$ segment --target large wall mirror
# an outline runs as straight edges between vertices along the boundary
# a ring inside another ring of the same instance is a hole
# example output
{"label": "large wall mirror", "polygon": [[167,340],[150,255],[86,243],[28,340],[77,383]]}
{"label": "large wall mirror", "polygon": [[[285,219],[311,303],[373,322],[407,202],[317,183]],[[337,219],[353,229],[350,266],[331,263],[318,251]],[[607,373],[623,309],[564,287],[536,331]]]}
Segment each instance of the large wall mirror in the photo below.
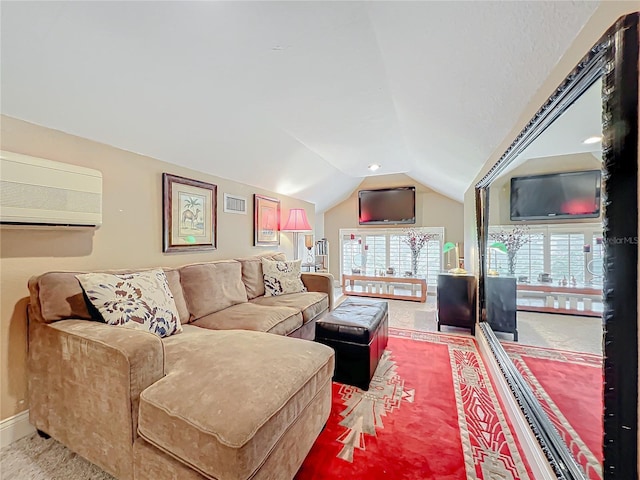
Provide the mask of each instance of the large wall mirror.
{"label": "large wall mirror", "polygon": [[638,13],[622,17],[593,48],[544,105],[488,174],[476,186],[481,281],[480,285],[481,331],[513,394],[558,479],[638,479],[638,321],[637,310],[638,284]]}

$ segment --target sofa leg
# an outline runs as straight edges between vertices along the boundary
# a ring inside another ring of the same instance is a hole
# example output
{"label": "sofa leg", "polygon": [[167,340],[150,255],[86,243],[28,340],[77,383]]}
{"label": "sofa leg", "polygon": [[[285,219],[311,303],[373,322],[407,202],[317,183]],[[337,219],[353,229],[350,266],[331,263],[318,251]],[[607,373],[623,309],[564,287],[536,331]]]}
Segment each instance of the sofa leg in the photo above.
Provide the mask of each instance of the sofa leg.
{"label": "sofa leg", "polygon": [[43,431],[39,429],[37,429],[37,432],[38,436],[46,440],[51,438],[50,435]]}

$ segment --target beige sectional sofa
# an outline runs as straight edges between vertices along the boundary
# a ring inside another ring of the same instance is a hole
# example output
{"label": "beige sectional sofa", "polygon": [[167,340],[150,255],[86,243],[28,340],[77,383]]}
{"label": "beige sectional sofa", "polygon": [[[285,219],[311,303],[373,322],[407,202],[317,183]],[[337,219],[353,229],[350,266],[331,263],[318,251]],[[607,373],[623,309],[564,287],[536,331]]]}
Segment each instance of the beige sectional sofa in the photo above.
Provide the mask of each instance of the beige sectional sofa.
{"label": "beige sectional sofa", "polygon": [[[335,367],[333,350],[312,340],[315,321],[333,306],[333,278],[326,274],[301,274],[308,292],[265,298],[260,256],[232,260],[199,264],[164,270],[183,325],[183,332],[163,339],[146,331],[110,326],[97,320],[73,272],[52,272],[30,279],[29,330],[29,395],[31,423],[119,479],[203,479],[228,480],[293,478],[330,414],[331,400],[331,378]],[[282,260],[281,253],[267,257]]]}

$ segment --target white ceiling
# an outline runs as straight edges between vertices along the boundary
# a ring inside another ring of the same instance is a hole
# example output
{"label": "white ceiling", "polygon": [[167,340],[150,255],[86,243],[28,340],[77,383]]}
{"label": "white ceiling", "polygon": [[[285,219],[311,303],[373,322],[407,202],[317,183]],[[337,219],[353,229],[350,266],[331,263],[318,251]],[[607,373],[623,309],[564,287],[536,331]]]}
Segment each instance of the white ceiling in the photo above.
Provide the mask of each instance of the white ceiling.
{"label": "white ceiling", "polygon": [[1,2],[1,109],[4,114],[230,179],[314,202],[319,213],[347,197],[369,172],[369,163],[382,164],[376,174],[404,173],[434,190],[459,200],[481,166],[513,126],[519,115],[596,8],[598,2],[236,2]]}
{"label": "white ceiling", "polygon": [[602,160],[602,146],[601,142],[589,144],[585,144],[584,140],[588,138],[602,135],[602,82],[600,78],[573,103],[569,106],[565,112],[559,117],[530,144],[499,176],[505,176],[528,160],[537,159],[581,153],[591,153],[598,159]]}

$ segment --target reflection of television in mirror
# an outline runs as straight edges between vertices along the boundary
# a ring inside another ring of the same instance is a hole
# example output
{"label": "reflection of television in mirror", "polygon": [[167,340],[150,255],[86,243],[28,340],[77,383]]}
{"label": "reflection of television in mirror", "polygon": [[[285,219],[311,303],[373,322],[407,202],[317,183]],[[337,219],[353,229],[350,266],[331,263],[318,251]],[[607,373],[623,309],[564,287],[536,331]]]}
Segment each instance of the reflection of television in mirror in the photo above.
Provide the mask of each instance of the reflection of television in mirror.
{"label": "reflection of television in mirror", "polygon": [[359,225],[406,224],[415,224],[415,187],[399,187],[393,188],[373,190],[362,190],[358,192],[359,204]]}
{"label": "reflection of television in mirror", "polygon": [[511,182],[511,220],[552,220],[584,218],[596,218],[600,217],[601,173],[598,169],[588,171],[568,172],[520,177],[512,177]]}

